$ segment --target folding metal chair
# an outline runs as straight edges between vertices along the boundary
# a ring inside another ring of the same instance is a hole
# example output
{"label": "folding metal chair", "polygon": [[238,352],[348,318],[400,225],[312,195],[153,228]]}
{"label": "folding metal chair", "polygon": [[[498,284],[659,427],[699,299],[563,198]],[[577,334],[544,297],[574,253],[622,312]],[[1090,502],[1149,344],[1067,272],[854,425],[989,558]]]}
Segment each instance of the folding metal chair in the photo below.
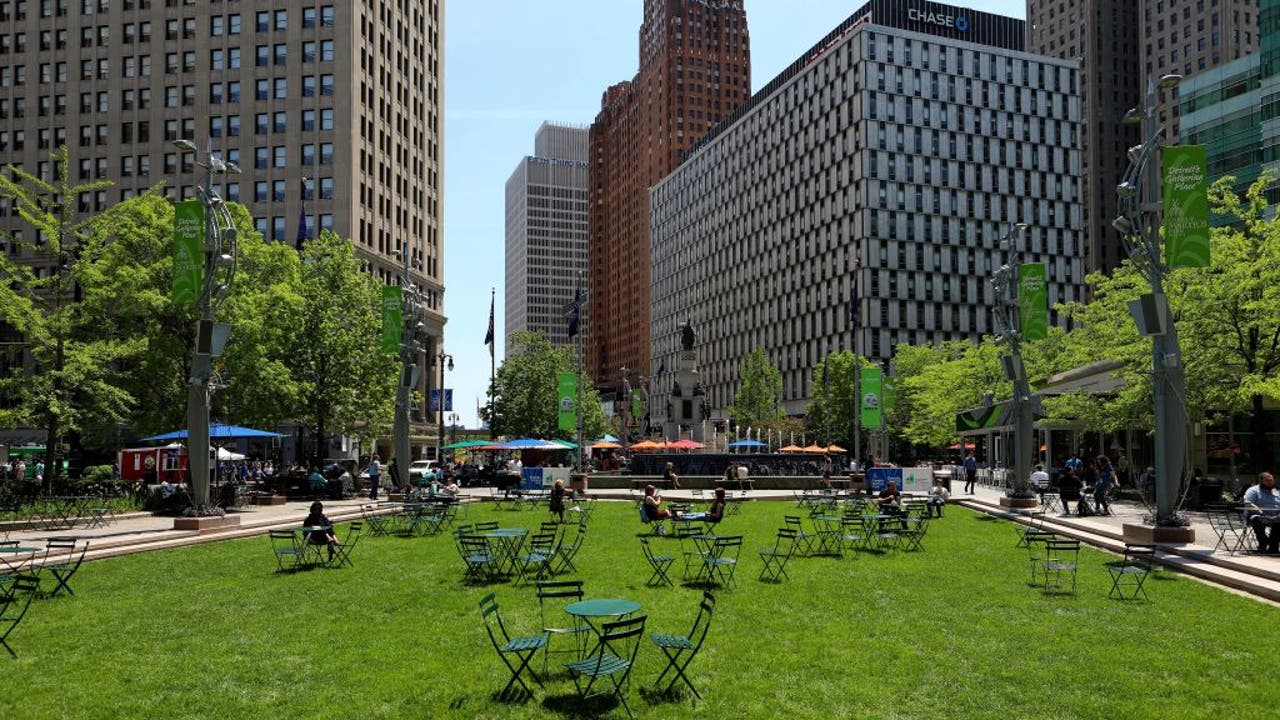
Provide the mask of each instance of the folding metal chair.
{"label": "folding metal chair", "polygon": [[685,672],[698,653],[704,642],[708,633],[717,599],[711,592],[704,592],[698,613],[688,634],[684,635],[652,633],[649,638],[663,652],[667,659],[667,663],[655,682],[655,686],[660,686],[668,673],[674,671],[670,681],[665,688],[660,689],[661,693],[670,693],[678,680],[683,680],[696,697],[702,697]]}
{"label": "folding metal chair", "polygon": [[673,583],[667,571],[676,559],[667,555],[654,555],[648,538],[640,538],[645,557],[652,570],[652,574],[646,584],[647,586],[662,585],[673,586]]}
{"label": "folding metal chair", "polygon": [[341,541],[333,545],[334,555],[329,563],[330,567],[341,567],[345,565],[352,565],[350,554],[360,539],[363,529],[363,521],[354,521],[349,526],[347,532]]}
{"label": "folding metal chair", "polygon": [[296,532],[292,530],[269,530],[268,534],[273,553],[278,565],[277,572],[292,571],[297,569],[302,565],[304,558],[304,550],[299,543],[299,538]]}
{"label": "folding metal chair", "polygon": [[584,541],[587,527],[584,521],[577,525],[577,530],[573,542],[569,544],[565,544],[562,539],[558,546],[558,553],[554,563],[553,574],[559,574],[569,571],[578,571],[573,561],[580,550]]}
{"label": "folding metal chair", "polygon": [[727,536],[715,538],[709,551],[704,554],[703,561],[705,569],[705,581],[709,583],[717,583],[726,587],[734,585],[734,576],[744,536]]}
{"label": "folding metal chair", "polygon": [[21,575],[16,578],[9,594],[4,597],[0,597],[0,644],[16,659],[16,653],[7,641],[8,637],[23,619],[33,599],[39,592],[39,578],[31,575]]}
{"label": "folding metal chair", "polygon": [[930,521],[929,515],[925,514],[911,516],[907,518],[900,533],[901,539],[906,541],[905,551],[924,551],[922,541],[926,534]]}
{"label": "folding metal chair", "polygon": [[811,555],[814,549],[813,542],[815,537],[815,533],[807,532],[803,529],[802,521],[799,516],[785,515],[784,522],[786,526],[796,531],[797,551],[803,556]]}
{"label": "folding metal chair", "polygon": [[796,548],[796,531],[792,528],[780,528],[777,532],[774,546],[759,551],[763,565],[759,580],[773,582],[781,582],[782,578],[790,579],[785,567]]}
{"label": "folding metal chair", "polygon": [[1058,539],[1056,535],[1050,531],[1036,530],[1024,536],[1026,541],[1025,548],[1027,549],[1030,569],[1030,585],[1034,587],[1042,586],[1043,582],[1040,578],[1046,556],[1045,543],[1051,540]]}
{"label": "folding metal chair", "polygon": [[[584,703],[594,697],[616,697],[626,710],[629,717],[634,717],[626,701],[625,692],[648,616],[639,616],[619,621],[603,623],[599,641],[591,655],[581,660],[565,664],[573,677],[580,700]],[[592,692],[593,687],[603,679],[610,680],[611,690]]]}
{"label": "folding metal chair", "polygon": [[[488,635],[494,648],[511,673],[511,678],[496,697],[506,697],[515,684],[519,684],[526,694],[532,696],[533,692],[525,683],[521,676],[526,673],[541,687],[543,683],[529,664],[538,651],[544,648],[548,640],[546,632],[533,635],[512,637],[508,632],[502,620],[494,593],[489,593],[478,602]],[[512,657],[517,660],[513,664]]]}
{"label": "folding metal chair", "polygon": [[1150,599],[1144,587],[1145,580],[1153,569],[1157,547],[1149,544],[1126,544],[1123,559],[1116,562],[1108,563],[1107,567],[1113,582],[1107,597],[1124,600],[1129,599],[1136,600],[1140,593],[1146,601]]}
{"label": "folding metal chair", "polygon": [[391,517],[377,512],[377,505],[366,504],[361,506],[361,510],[362,518],[369,528],[369,531],[372,536],[382,536],[388,534],[391,530]]}
{"label": "folding metal chair", "polygon": [[1053,539],[1045,541],[1045,559],[1042,566],[1045,580],[1045,592],[1064,590],[1066,579],[1070,578],[1070,591],[1073,595],[1076,591],[1076,582],[1079,560],[1080,542],[1076,540]]}
{"label": "folding metal chair", "polygon": [[[54,589],[49,593],[49,597],[55,597],[63,590],[74,597],[74,592],[69,584],[70,579],[75,575],[82,563],[89,547],[88,540],[81,547],[75,538],[67,537],[57,537],[48,539],[46,547],[46,559],[42,567],[53,576],[56,582]],[[67,552],[65,558],[61,557],[63,551]]]}
{"label": "folding metal chair", "polygon": [[463,535],[458,538],[459,549],[464,565],[464,582],[488,582],[494,578],[497,572],[497,559],[490,550],[487,538],[479,535]]}
{"label": "folding metal chair", "polygon": [[[594,631],[586,622],[578,622],[569,627],[554,625],[548,622],[547,607],[548,601],[553,601],[558,617],[564,617],[559,611],[568,600],[582,600],[584,596],[583,580],[559,580],[557,581],[538,581],[536,586],[542,624],[542,632],[548,635],[548,641],[544,648],[544,676],[547,671],[549,653],[572,653],[575,659],[580,659],[586,654],[588,641]],[[573,638],[574,650],[552,650],[552,641],[556,636]]]}
{"label": "folding metal chair", "polygon": [[527,581],[531,574],[534,580],[541,580],[546,576],[551,574],[551,564],[558,553],[557,535],[553,533],[540,533],[531,537],[525,552],[516,555],[516,573],[515,584],[519,584],[522,580]]}

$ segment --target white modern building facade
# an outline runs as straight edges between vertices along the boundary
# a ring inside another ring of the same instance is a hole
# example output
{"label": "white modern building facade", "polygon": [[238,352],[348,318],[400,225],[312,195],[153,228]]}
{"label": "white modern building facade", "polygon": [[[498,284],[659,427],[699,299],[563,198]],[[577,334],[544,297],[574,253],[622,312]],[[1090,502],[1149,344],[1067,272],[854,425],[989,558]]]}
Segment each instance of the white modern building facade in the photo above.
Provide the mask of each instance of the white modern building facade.
{"label": "white modern building facade", "polygon": [[[724,418],[737,390],[740,362],[753,348],[763,348],[782,373],[784,410],[803,414],[811,397],[813,369],[828,353],[851,348],[876,361],[891,361],[894,345],[932,343],[993,333],[991,273],[1010,257],[998,240],[1017,222],[1029,226],[1022,238],[1023,261],[1046,263],[1050,306],[1083,298],[1083,267],[1078,63],[1025,53],[1023,21],[935,3],[873,0],[805,54],[692,149],[681,166],[651,190],[652,367],[676,367],[680,326],[687,321],[696,329],[698,356],[712,419]],[[670,392],[669,379],[658,377],[652,405],[660,413]],[[860,329],[850,331],[850,297],[856,297]],[[1066,322],[1051,311],[1050,323]]]}
{"label": "white modern building facade", "polygon": [[[535,134],[535,152],[521,161],[506,183],[506,195],[504,322],[507,351],[511,334],[520,331],[541,331],[556,345],[568,345],[566,307],[572,301],[575,288],[580,281],[585,289],[587,261],[587,162],[589,129],[584,126],[544,123]],[[579,326],[585,330],[585,314]]]}

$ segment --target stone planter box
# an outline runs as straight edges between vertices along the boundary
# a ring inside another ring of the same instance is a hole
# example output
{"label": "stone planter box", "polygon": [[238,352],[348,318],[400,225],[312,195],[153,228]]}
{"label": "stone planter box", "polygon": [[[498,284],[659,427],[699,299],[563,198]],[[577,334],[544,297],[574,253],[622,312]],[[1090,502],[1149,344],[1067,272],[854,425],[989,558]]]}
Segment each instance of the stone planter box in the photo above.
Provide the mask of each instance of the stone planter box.
{"label": "stone planter box", "polygon": [[1015,509],[1021,509],[1036,508],[1039,503],[1038,499],[1034,497],[1028,498],[1018,498],[1003,496],[999,498],[999,505],[1004,508]]}
{"label": "stone planter box", "polygon": [[191,531],[196,531],[202,534],[240,526],[240,517],[233,515],[219,517],[215,516],[207,517],[179,517],[174,519],[174,530]]}
{"label": "stone planter box", "polygon": [[253,504],[269,506],[286,504],[287,498],[282,495],[262,495],[253,497]]}
{"label": "stone planter box", "polygon": [[1122,527],[1124,540],[1129,543],[1148,544],[1186,544],[1193,543],[1195,539],[1195,531],[1190,527],[1156,527],[1138,524],[1124,523]]}

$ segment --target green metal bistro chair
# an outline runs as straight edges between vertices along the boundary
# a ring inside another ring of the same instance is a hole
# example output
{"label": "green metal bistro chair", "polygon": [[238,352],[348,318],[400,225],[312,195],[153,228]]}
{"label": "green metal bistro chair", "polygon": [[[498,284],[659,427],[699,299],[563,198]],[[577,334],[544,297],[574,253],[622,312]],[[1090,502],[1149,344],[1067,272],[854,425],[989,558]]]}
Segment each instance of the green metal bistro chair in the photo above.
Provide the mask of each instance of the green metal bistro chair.
{"label": "green metal bistro chair", "polygon": [[647,586],[662,585],[672,586],[673,583],[667,571],[676,559],[668,555],[654,555],[648,538],[642,537],[640,539],[645,557],[652,570],[652,574],[646,584]]}
{"label": "green metal bistro chair", "polygon": [[[654,683],[664,695],[671,693],[679,679],[683,681],[698,699],[702,697],[685,672],[703,645],[709,630],[717,598],[712,593],[704,591],[699,611],[688,634],[684,635],[652,633],[649,638],[666,656],[668,662]],[[665,688],[661,688],[664,678],[674,670],[669,683]]]}
{"label": "green metal bistro chair", "polygon": [[531,697],[533,693],[521,676],[526,673],[541,687],[542,682],[529,664],[536,653],[544,648],[549,638],[545,632],[533,635],[512,637],[508,632],[502,620],[494,593],[488,593],[478,602],[486,629],[493,646],[511,673],[511,678],[496,697],[505,698],[517,683]]}
{"label": "green metal bistro chair", "polygon": [[1119,561],[1108,563],[1107,567],[1113,581],[1108,597],[1123,600],[1136,600],[1140,593],[1145,600],[1150,600],[1144,587],[1145,581],[1154,568],[1156,546],[1148,544],[1126,544],[1123,559]]}
{"label": "green metal bistro chair", "polygon": [[330,567],[341,567],[345,565],[352,565],[350,554],[358,542],[363,532],[363,521],[354,521],[349,526],[347,532],[341,541],[333,545],[334,555],[330,563]]}
{"label": "green metal bistro chair", "polygon": [[491,552],[487,537],[478,535],[463,535],[458,538],[459,551],[465,566],[463,581],[483,583],[489,582],[496,576],[498,569],[498,558]]}
{"label": "green metal bistro chair", "polygon": [[797,551],[803,556],[811,555],[814,549],[813,544],[815,537],[814,533],[807,532],[803,529],[801,517],[792,515],[785,515],[784,520],[785,525],[796,531],[796,540],[798,544]]}
{"label": "green metal bistro chair", "polygon": [[[573,677],[579,697],[584,703],[595,697],[616,697],[626,710],[629,717],[634,717],[626,701],[625,693],[648,616],[639,616],[619,621],[604,623],[595,650],[587,657],[565,665]],[[593,691],[597,683],[607,678],[612,689]]]}
{"label": "green metal bistro chair", "polygon": [[390,533],[392,529],[392,523],[391,516],[377,512],[378,506],[370,504],[361,505],[361,510],[362,518],[369,528],[370,534],[374,536],[382,536]]}
{"label": "green metal bistro chair", "polygon": [[53,577],[56,582],[54,589],[49,593],[49,597],[56,597],[63,589],[72,596],[76,595],[68,583],[81,566],[89,546],[88,540],[83,545],[79,545],[77,539],[72,537],[55,537],[48,539],[46,547],[46,559],[43,566]]}
{"label": "green metal bistro chair", "polygon": [[780,528],[777,532],[774,546],[758,551],[764,565],[758,580],[772,582],[780,582],[784,577],[789,579],[785,569],[787,563],[795,551],[796,543],[796,531],[792,528]]}
{"label": "green metal bistro chair", "polygon": [[557,575],[568,571],[578,571],[573,562],[581,548],[585,538],[587,527],[585,521],[576,525],[577,530],[572,543],[567,544],[562,540],[559,544],[557,557],[554,562],[553,572]]}
{"label": "green metal bistro chair", "polygon": [[705,554],[703,560],[705,568],[705,581],[709,583],[717,583],[725,587],[733,586],[734,582],[734,576],[744,538],[740,535],[719,537],[715,538],[710,551]]}
{"label": "green metal bistro chair", "polygon": [[1025,545],[1028,555],[1030,570],[1030,585],[1034,587],[1044,585],[1041,575],[1046,557],[1046,543],[1051,540],[1058,539],[1057,535],[1050,531],[1041,530],[1025,533]]}
{"label": "green metal bistro chair", "polygon": [[[588,642],[593,633],[592,628],[586,623],[580,621],[569,627],[554,625],[548,622],[548,600],[556,612],[556,617],[564,617],[559,611],[568,601],[581,601],[584,597],[583,580],[557,580],[555,581],[538,581],[536,585],[543,631],[549,638],[544,650],[544,676],[547,671],[548,657],[552,652],[561,653],[571,653],[576,660],[586,655]],[[574,646],[572,650],[552,650],[552,640],[557,637],[573,638]]]}
{"label": "green metal bistro chair", "polygon": [[0,644],[16,659],[16,653],[7,641],[8,637],[23,619],[33,599],[39,592],[39,578],[32,575],[20,575],[15,579],[10,594],[0,599]]}
{"label": "green metal bistro chair", "polygon": [[540,533],[531,537],[525,550],[516,557],[516,573],[515,584],[526,581],[531,577],[535,580],[540,580],[551,574],[552,564],[558,553],[558,536],[554,533]]}
{"label": "green metal bistro chair", "polygon": [[304,548],[301,547],[297,533],[293,530],[269,530],[268,534],[273,553],[276,560],[278,568],[277,572],[292,571],[298,569],[304,561]]}
{"label": "green metal bistro chair", "polygon": [[908,516],[905,522],[905,528],[899,533],[906,544],[905,551],[924,551],[922,541],[926,534],[930,521],[928,514],[915,514]]}
{"label": "green metal bistro chair", "polygon": [[1079,556],[1080,544],[1078,540],[1055,539],[1044,542],[1046,555],[1042,566],[1045,580],[1045,592],[1065,592],[1066,580],[1070,579],[1070,593],[1074,594],[1076,590],[1076,580],[1079,562]]}
{"label": "green metal bistro chair", "polygon": [[1028,539],[1036,533],[1044,530],[1045,511],[1034,511],[1028,514],[1028,523],[1024,525],[1015,525],[1015,529],[1018,534],[1018,540],[1016,546],[1020,548],[1027,547]]}

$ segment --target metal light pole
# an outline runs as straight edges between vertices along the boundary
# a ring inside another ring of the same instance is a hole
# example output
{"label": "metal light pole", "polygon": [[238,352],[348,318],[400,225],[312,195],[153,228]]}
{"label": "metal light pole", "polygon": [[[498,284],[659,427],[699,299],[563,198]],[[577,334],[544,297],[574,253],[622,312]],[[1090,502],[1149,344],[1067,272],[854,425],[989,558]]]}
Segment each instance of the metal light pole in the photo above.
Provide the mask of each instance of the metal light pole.
{"label": "metal light pole", "polygon": [[1022,239],[1028,227],[1025,223],[1018,223],[999,237],[999,247],[1009,247],[1009,260],[994,273],[992,280],[995,301],[994,318],[999,332],[996,341],[1007,349],[1009,354],[1002,359],[1006,377],[1013,383],[1014,445],[1014,478],[1012,484],[1016,496],[1024,490],[1029,479],[1034,453],[1033,409],[1030,390],[1021,353],[1019,266],[1023,250]]}
{"label": "metal light pole", "polygon": [[1177,88],[1181,75],[1164,75],[1158,82],[1149,77],[1143,105],[1127,112],[1124,121],[1128,124],[1140,124],[1143,144],[1128,149],[1129,167],[1117,190],[1121,215],[1112,224],[1123,236],[1126,249],[1134,265],[1145,273],[1152,292],[1129,304],[1141,334],[1152,337],[1152,371],[1155,431],[1155,468],[1156,526],[1176,526],[1176,501],[1185,466],[1186,438],[1185,383],[1178,337],[1163,288],[1163,280],[1167,269],[1162,258],[1160,230],[1163,207],[1158,195],[1160,180],[1158,158],[1163,130],[1155,121],[1157,90]]}
{"label": "metal light pole", "polygon": [[393,424],[394,450],[399,472],[404,475],[395,481],[404,484],[408,479],[408,468],[413,459],[411,455],[410,430],[412,405],[411,392],[418,383],[420,371],[418,360],[424,348],[422,341],[425,337],[426,327],[423,321],[425,306],[420,289],[412,282],[410,274],[411,264],[408,244],[402,247],[401,301],[402,305],[402,328],[399,352],[401,371],[397,388],[395,414]]}
{"label": "metal light pole", "polygon": [[445,369],[452,371],[454,367],[452,355],[445,353],[441,350],[434,356],[440,370],[439,376],[440,382],[438,389],[438,423],[439,439],[436,456],[438,462],[443,462],[444,431],[445,393]]}
{"label": "metal light pole", "polygon": [[[214,185],[214,175],[230,173],[240,174],[239,167],[222,159],[209,146],[206,150],[204,161],[195,162],[206,170],[204,185],[196,188],[204,208],[205,239],[202,284],[195,306],[200,319],[197,325],[195,348],[188,381],[187,406],[188,458],[191,480],[192,500],[198,509],[209,503],[210,464],[210,395],[215,386],[212,359],[221,354],[230,332],[230,325],[214,322],[215,313],[229,292],[236,271],[237,235],[232,216]],[[175,146],[193,154],[198,152],[193,142],[184,139],[173,142]]]}
{"label": "metal light pole", "polygon": [[854,259],[854,272],[851,291],[851,302],[855,304],[850,309],[850,323],[852,332],[851,345],[854,357],[853,388],[855,399],[854,407],[853,436],[854,463],[856,468],[862,463],[861,444],[861,410],[863,402],[860,380],[861,365],[858,342],[861,337],[861,319],[860,315],[861,298],[859,292],[859,281],[862,269],[861,254]]}

